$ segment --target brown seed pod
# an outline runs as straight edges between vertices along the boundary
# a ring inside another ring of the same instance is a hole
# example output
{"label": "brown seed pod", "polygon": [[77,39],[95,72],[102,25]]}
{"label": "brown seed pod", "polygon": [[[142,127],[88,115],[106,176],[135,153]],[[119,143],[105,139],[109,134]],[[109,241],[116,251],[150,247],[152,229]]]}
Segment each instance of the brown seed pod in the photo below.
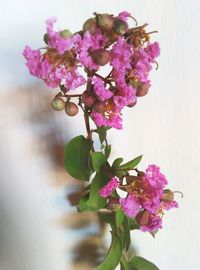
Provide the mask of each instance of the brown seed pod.
{"label": "brown seed pod", "polygon": [[97,32],[98,28],[96,21],[94,18],[91,18],[87,20],[83,25],[83,30],[85,31],[89,31],[90,34],[93,35]]}
{"label": "brown seed pod", "polygon": [[71,102],[67,102],[65,106],[65,111],[68,116],[74,116],[78,113],[78,109],[79,110],[77,105],[75,103]]}
{"label": "brown seed pod", "polygon": [[52,100],[51,105],[52,109],[56,111],[60,111],[64,109],[65,107],[65,103],[63,99],[59,97],[56,97]]}
{"label": "brown seed pod", "polygon": [[102,101],[98,101],[94,104],[93,108],[96,112],[100,113],[104,113],[106,110],[106,106],[104,102]]}
{"label": "brown seed pod", "polygon": [[106,14],[101,14],[97,15],[97,24],[101,29],[102,30],[107,32],[111,30],[113,28],[114,24],[114,19],[112,15]]}
{"label": "brown seed pod", "polygon": [[95,96],[91,94],[87,91],[87,90],[83,92],[82,97],[82,102],[86,105],[84,106],[91,107],[92,107],[96,100],[96,97]]}
{"label": "brown seed pod", "polygon": [[164,190],[164,192],[162,196],[162,201],[168,203],[166,202],[170,202],[174,200],[174,196],[173,192],[169,189],[165,189],[167,190]]}
{"label": "brown seed pod", "polygon": [[109,51],[108,51],[104,49],[99,49],[95,50],[91,52],[90,51],[90,55],[93,61],[98,65],[103,66],[107,64],[110,60],[110,56]]}

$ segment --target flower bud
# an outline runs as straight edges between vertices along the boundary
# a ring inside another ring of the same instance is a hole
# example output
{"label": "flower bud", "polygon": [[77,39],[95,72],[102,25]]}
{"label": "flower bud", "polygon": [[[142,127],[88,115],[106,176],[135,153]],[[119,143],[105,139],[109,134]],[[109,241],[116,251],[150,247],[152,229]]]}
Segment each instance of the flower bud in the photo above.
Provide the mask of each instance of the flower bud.
{"label": "flower bud", "polygon": [[138,214],[136,217],[136,221],[142,226],[144,226],[148,224],[149,218],[151,214],[152,213],[150,213],[147,211],[143,211],[139,213]]}
{"label": "flower bud", "polygon": [[162,200],[163,201],[167,203],[168,202],[170,202],[174,200],[174,196],[173,192],[169,189],[167,189],[163,191]]}
{"label": "flower bud", "polygon": [[100,113],[104,113],[106,111],[106,107],[105,103],[101,101],[97,101],[94,105],[93,108],[96,112]]}
{"label": "flower bud", "polygon": [[130,83],[135,89],[136,87],[136,96],[141,97],[146,95],[147,94],[150,87],[150,85],[140,81],[131,80]]}
{"label": "flower bud", "polygon": [[91,94],[87,91],[84,91],[82,95],[82,102],[86,105],[84,106],[91,107],[92,107],[96,100],[95,96]]}
{"label": "flower bud", "polygon": [[127,23],[117,18],[115,18],[114,23],[114,30],[116,34],[121,35],[125,34],[128,28],[128,27]]}
{"label": "flower bud", "polygon": [[52,109],[56,111],[60,111],[64,109],[65,107],[65,103],[63,99],[59,97],[56,97],[52,100],[51,105]]}
{"label": "flower bud", "polygon": [[48,34],[46,32],[43,37],[43,41],[48,45]]}
{"label": "flower bud", "polygon": [[131,102],[126,106],[129,107],[130,107],[130,108],[135,106],[137,102],[137,100]]}
{"label": "flower bud", "polygon": [[104,49],[98,49],[96,50],[95,50],[91,52],[90,53],[91,56],[93,61],[98,65],[103,66],[107,64],[110,60],[110,55],[108,51]]}
{"label": "flower bud", "polygon": [[66,30],[62,30],[60,33],[60,36],[64,38],[68,38],[72,36],[72,34],[68,29],[64,29]]}
{"label": "flower bud", "polygon": [[86,31],[90,31],[88,32],[92,35],[96,34],[96,33],[98,29],[96,21],[94,18],[91,18],[87,20],[83,25],[83,30]]}
{"label": "flower bud", "polygon": [[77,105],[75,103],[71,102],[67,102],[65,106],[65,111],[67,115],[71,116],[75,116],[78,112],[78,110],[79,110]]}
{"label": "flower bud", "polygon": [[114,24],[114,19],[112,15],[106,14],[101,14],[97,15],[97,22],[98,26],[102,29],[101,30],[107,31],[107,32],[111,30],[113,28]]}

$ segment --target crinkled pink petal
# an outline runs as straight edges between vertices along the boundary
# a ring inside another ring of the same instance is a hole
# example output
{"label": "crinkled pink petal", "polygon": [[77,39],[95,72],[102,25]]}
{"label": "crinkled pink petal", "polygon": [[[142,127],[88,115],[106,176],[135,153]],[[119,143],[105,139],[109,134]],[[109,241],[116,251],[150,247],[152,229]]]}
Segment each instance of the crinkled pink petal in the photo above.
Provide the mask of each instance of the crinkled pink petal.
{"label": "crinkled pink petal", "polygon": [[104,83],[102,79],[97,77],[95,77],[91,79],[92,82],[94,86],[94,92],[98,98],[102,101],[104,101],[112,97],[113,93],[109,90],[105,88]]}
{"label": "crinkled pink petal", "polygon": [[161,203],[161,207],[166,210],[169,210],[174,208],[178,208],[179,207],[177,202],[176,201],[172,201],[170,202],[163,202]]}
{"label": "crinkled pink petal", "polygon": [[128,11],[124,11],[120,13],[119,12],[118,18],[121,20],[126,22],[128,18],[129,16],[130,18],[131,13],[127,12]]}
{"label": "crinkled pink petal", "polygon": [[122,208],[125,214],[130,217],[135,218],[135,217],[138,213],[140,208],[140,205],[137,198],[134,195],[130,194],[129,194],[127,198],[120,198],[120,200],[119,201]]}
{"label": "crinkled pink petal", "polygon": [[104,186],[104,187],[100,189],[99,193],[101,197],[106,198],[111,195],[114,190],[116,190],[119,185],[119,183],[118,178],[114,177]]}
{"label": "crinkled pink petal", "polygon": [[122,72],[126,70],[131,68],[131,58],[132,54],[131,45],[128,44],[124,39],[120,37],[117,41],[112,48],[111,53],[111,60],[110,62],[114,69],[120,72]]}
{"label": "crinkled pink petal", "polygon": [[149,223],[145,225],[141,225],[140,228],[143,232],[150,231],[150,232],[153,231],[157,230],[162,228],[162,218],[160,216],[153,214],[152,213],[149,217],[148,222]]}
{"label": "crinkled pink petal", "polygon": [[158,166],[154,165],[149,165],[147,169],[146,168],[145,178],[149,183],[151,186],[158,187],[164,187],[168,182],[165,176],[160,172],[160,168]]}

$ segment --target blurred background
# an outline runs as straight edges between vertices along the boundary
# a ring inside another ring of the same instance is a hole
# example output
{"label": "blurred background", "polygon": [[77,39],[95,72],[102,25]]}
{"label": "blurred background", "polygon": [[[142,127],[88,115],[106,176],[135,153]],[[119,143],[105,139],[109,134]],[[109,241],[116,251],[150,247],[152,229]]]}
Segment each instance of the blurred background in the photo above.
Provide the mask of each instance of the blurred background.
{"label": "blurred background", "polygon": [[63,158],[64,144],[75,135],[86,134],[81,113],[76,118],[69,118],[63,113],[53,112],[50,107],[51,100],[58,91],[45,88],[44,83],[29,75],[22,54],[25,43],[36,49],[43,44],[42,38],[45,31],[45,19],[56,15],[60,29],[67,28],[74,32],[80,29],[84,21],[91,16],[94,11],[117,14],[124,10],[130,11],[140,24],[148,22],[150,31],[157,29],[159,33],[152,38],[160,42],[162,52],[159,61],[159,70],[152,72],[152,88],[148,95],[139,101],[136,107],[124,111],[124,129],[120,131],[112,130],[109,134],[109,139],[113,145],[111,160],[119,156],[124,156],[127,160],[141,154],[145,154],[141,163],[141,169],[152,163],[159,165],[168,179],[172,190],[182,190],[185,196],[179,200],[180,208],[165,214],[164,227],[153,239],[149,234],[136,231],[132,235],[135,251],[140,255],[154,262],[163,270],[177,270],[200,269],[199,253],[200,243],[199,225],[200,221],[200,154],[200,92],[199,88],[200,60],[199,38],[200,34],[200,2],[196,0],[127,0],[109,1],[73,0],[13,1],[0,0],[1,9],[0,14],[0,118],[0,270],[55,270],[91,269],[99,257],[104,254],[109,238],[104,227],[95,215],[90,213],[77,214],[75,207],[70,205],[76,202],[81,190],[81,184],[70,178],[63,169]]}

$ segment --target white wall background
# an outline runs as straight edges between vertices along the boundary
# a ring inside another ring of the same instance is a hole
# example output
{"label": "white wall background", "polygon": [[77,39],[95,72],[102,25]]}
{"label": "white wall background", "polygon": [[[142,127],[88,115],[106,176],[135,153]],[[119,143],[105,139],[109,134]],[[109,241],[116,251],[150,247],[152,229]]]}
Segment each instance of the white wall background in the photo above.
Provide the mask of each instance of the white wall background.
{"label": "white wall background", "polygon": [[[35,79],[30,77],[25,67],[21,54],[24,44],[28,43],[36,48],[41,47],[41,41],[44,31],[44,20],[53,15],[59,18],[58,25],[75,31],[79,29],[84,21],[95,11],[117,13],[123,10],[129,11],[138,19],[139,23],[149,22],[151,30],[157,29],[159,33],[154,37],[159,40],[162,51],[159,61],[160,69],[152,74],[152,87],[148,96],[142,99],[135,108],[124,112],[124,130],[120,132],[113,130],[110,137],[113,143],[114,155],[125,155],[127,159],[142,153],[144,157],[141,166],[145,167],[150,163],[155,163],[159,165],[168,178],[172,189],[183,191],[185,195],[184,200],[180,199],[180,208],[167,213],[164,219],[164,228],[154,240],[147,234],[135,232],[132,239],[139,249],[141,255],[155,262],[163,270],[177,270],[200,269],[199,251],[200,247],[200,235],[199,231],[200,215],[199,207],[200,203],[200,160],[199,156],[200,148],[200,85],[199,81],[200,71],[200,2],[196,0],[123,0],[114,1],[58,0],[28,1],[24,0],[10,1],[0,0],[1,9],[0,14],[0,81],[2,91],[35,82]],[[0,196],[1,205],[7,204],[7,209],[13,210],[12,216],[8,217],[6,213],[0,217],[0,235],[7,244],[1,248],[0,270],[49,270],[53,269],[62,270],[66,269],[64,246],[66,240],[62,235],[49,225],[45,218],[52,215],[49,204],[53,197],[51,190],[43,181],[48,174],[37,160],[30,160],[25,156],[27,149],[24,148],[24,141],[29,135],[14,127],[13,117],[8,109],[9,103],[7,109],[1,112],[1,154],[4,158],[4,163],[1,167]],[[83,126],[79,125],[81,118],[74,121],[74,134],[83,133]],[[11,164],[17,164],[14,178],[8,169]],[[28,182],[26,177],[27,171],[31,169]],[[21,154],[19,159],[16,153]]]}

